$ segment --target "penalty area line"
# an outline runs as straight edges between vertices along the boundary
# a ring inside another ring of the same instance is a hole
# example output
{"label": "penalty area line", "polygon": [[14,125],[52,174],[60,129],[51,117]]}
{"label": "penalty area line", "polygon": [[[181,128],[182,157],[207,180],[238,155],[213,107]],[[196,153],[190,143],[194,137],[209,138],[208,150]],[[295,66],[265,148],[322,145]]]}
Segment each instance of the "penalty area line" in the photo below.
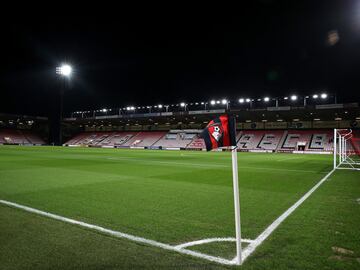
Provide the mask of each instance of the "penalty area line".
{"label": "penalty area line", "polygon": [[266,240],[277,227],[290,215],[316,190],[335,172],[335,169],[333,169],[325,176],[312,188],[305,194],[294,204],[279,217],[262,232],[258,237],[243,250],[243,262],[253,253],[258,246],[262,244],[262,242]]}
{"label": "penalty area line", "polygon": [[203,259],[213,262],[226,265],[234,265],[237,263],[233,260],[229,260],[219,257],[213,256],[206,254],[190,250],[185,249],[180,247],[167,244],[144,238],[121,232],[108,229],[100,226],[87,223],[58,215],[36,209],[8,201],[4,200],[0,200],[0,204],[23,210],[32,213],[56,220],[75,225],[95,231],[96,231],[119,238],[127,239],[131,241],[148,245],[179,253],[184,254]]}

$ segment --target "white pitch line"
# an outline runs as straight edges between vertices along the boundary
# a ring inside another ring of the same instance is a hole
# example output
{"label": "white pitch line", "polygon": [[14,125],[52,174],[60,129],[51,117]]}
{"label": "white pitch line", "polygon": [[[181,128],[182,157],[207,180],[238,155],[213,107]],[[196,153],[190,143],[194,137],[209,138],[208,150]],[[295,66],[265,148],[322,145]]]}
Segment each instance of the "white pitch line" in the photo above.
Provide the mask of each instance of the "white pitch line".
{"label": "white pitch line", "polygon": [[[181,244],[180,244],[174,247],[180,249],[186,248],[192,246],[205,244],[215,242],[235,242],[237,238],[233,238],[229,237],[227,238],[211,238],[198,240]],[[255,240],[246,239],[242,239],[241,242],[247,243],[251,243]]]}
{"label": "white pitch line", "polygon": [[[232,166],[216,164],[212,164],[188,163],[177,162],[159,161],[154,160],[138,159],[134,158],[112,157],[107,157],[107,159],[112,160],[119,160],[138,162],[147,163],[154,164],[152,163],[159,164],[171,165],[178,166],[176,165],[195,167],[203,167],[207,168],[218,167],[225,168],[229,168]],[[242,169],[251,169],[258,170],[279,171],[292,172],[313,173],[324,173],[320,171],[308,170],[289,169],[277,168],[272,168],[249,166],[240,166],[237,168]]]}
{"label": "white pitch line", "polygon": [[296,159],[300,159],[300,157],[286,157],[288,158],[284,158],[276,160],[277,161],[279,162],[284,161]]}
{"label": "white pitch line", "polygon": [[243,254],[243,263],[247,257],[251,255],[260,244],[269,237],[272,232],[291,214],[317,189],[330,177],[335,170],[334,169],[331,171],[324,177],[311,189],[304,195],[293,205],[279,217],[270,225],[256,238],[254,242],[250,243],[249,246],[244,249]]}
{"label": "white pitch line", "polygon": [[214,262],[221,264],[228,265],[233,265],[237,263],[235,261],[213,256],[190,250],[177,248],[176,246],[173,246],[152,240],[128,234],[113,230],[107,229],[103,227],[64,217],[54,214],[46,212],[40,210],[4,200],[0,200],[0,203],[9,206],[16,208],[21,209],[28,212],[33,213],[53,219],[61,221],[67,223],[76,225],[93,230],[116,237],[130,240],[134,242],[141,243],[171,251],[174,251],[179,253],[184,254]]}
{"label": "white pitch line", "polygon": [[118,157],[114,158],[110,157],[106,159],[113,160],[119,160],[130,161],[148,163],[153,163],[160,164],[173,165],[177,166],[178,165],[194,167],[207,167],[205,168],[214,167],[222,167],[226,168],[230,166],[224,165],[214,164],[208,165],[210,164],[191,163],[172,162],[164,161],[148,160],[144,159],[126,158]]}

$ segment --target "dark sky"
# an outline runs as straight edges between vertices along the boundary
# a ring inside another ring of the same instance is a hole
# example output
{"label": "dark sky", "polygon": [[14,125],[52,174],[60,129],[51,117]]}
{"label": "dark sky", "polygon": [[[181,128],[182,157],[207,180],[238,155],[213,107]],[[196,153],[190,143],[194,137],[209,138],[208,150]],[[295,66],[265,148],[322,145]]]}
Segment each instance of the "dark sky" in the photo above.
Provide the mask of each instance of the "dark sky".
{"label": "dark sky", "polygon": [[139,12],[133,9],[122,9],[118,12],[98,12],[80,12],[70,15],[39,16],[34,14],[10,20],[1,18],[1,35],[0,112],[46,115],[54,104],[54,97],[60,86],[59,81],[55,74],[55,67],[62,62],[71,63],[75,69],[70,88],[65,95],[65,111],[134,105],[147,105],[209,100],[213,98],[237,98],[241,96],[262,97],[266,95],[276,97],[291,93],[308,94],[325,89],[329,92],[338,94],[339,101],[360,101],[360,1],[279,1],[263,0],[259,1],[240,1],[237,6],[221,8],[215,6],[210,9],[166,7]]}

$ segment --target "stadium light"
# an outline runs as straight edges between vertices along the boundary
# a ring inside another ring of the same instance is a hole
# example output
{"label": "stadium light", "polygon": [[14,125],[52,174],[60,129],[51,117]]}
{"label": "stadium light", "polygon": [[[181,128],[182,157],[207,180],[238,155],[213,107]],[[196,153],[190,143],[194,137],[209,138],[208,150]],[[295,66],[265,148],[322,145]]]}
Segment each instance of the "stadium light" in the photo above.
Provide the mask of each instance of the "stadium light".
{"label": "stadium light", "polygon": [[322,99],[325,99],[329,96],[325,93],[322,93],[321,96]]}
{"label": "stadium light", "polygon": [[292,101],[296,101],[298,97],[296,95],[292,95],[291,98]]}
{"label": "stadium light", "polygon": [[180,104],[181,107],[185,107],[186,104],[183,102],[181,103]]}
{"label": "stadium light", "polygon": [[288,97],[284,97],[284,100],[288,100]]}
{"label": "stadium light", "polygon": [[251,102],[251,100],[252,99],[248,98],[246,100],[247,103]]}
{"label": "stadium light", "polygon": [[220,104],[220,100],[219,100],[215,102],[217,103],[215,104]]}
{"label": "stadium light", "polygon": [[312,99],[317,99],[319,96],[316,94],[315,93],[312,97],[314,98]]}
{"label": "stadium light", "polygon": [[211,100],[210,103],[211,105],[215,105],[216,103],[216,101],[215,100]]}
{"label": "stadium light", "polygon": [[240,98],[239,101],[239,103],[244,103],[245,99],[244,101],[244,98]]}
{"label": "stadium light", "polygon": [[67,64],[64,64],[56,68],[56,73],[63,76],[68,77],[70,76],[72,72],[72,68],[71,66]]}
{"label": "stadium light", "polygon": [[269,97],[265,97],[264,100],[264,102],[269,102],[270,100],[270,98]]}
{"label": "stadium light", "polygon": [[158,104],[158,108],[160,108],[160,109],[164,106],[160,104],[159,106]]}
{"label": "stadium light", "polygon": [[[60,75],[64,80],[64,83],[62,83],[62,86],[60,90],[60,102],[59,123],[61,123],[63,118],[63,101],[64,93],[67,89],[68,85],[67,79],[69,79],[72,72],[72,67],[68,64],[63,64],[60,66],[56,67],[56,74]],[[58,134],[56,140],[58,140],[57,144],[62,145],[62,131],[61,124],[59,125]]]}
{"label": "stadium light", "polygon": [[225,105],[229,102],[225,99],[224,99],[220,102],[224,105]]}

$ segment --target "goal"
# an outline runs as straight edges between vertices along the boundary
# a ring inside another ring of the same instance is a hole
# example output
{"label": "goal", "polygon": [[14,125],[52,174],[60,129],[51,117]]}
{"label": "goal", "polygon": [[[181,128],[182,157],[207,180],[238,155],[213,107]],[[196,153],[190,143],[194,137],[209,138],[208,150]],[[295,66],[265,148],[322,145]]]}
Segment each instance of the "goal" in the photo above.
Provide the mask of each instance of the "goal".
{"label": "goal", "polygon": [[355,131],[351,129],[334,129],[334,169],[360,170],[360,131]]}

